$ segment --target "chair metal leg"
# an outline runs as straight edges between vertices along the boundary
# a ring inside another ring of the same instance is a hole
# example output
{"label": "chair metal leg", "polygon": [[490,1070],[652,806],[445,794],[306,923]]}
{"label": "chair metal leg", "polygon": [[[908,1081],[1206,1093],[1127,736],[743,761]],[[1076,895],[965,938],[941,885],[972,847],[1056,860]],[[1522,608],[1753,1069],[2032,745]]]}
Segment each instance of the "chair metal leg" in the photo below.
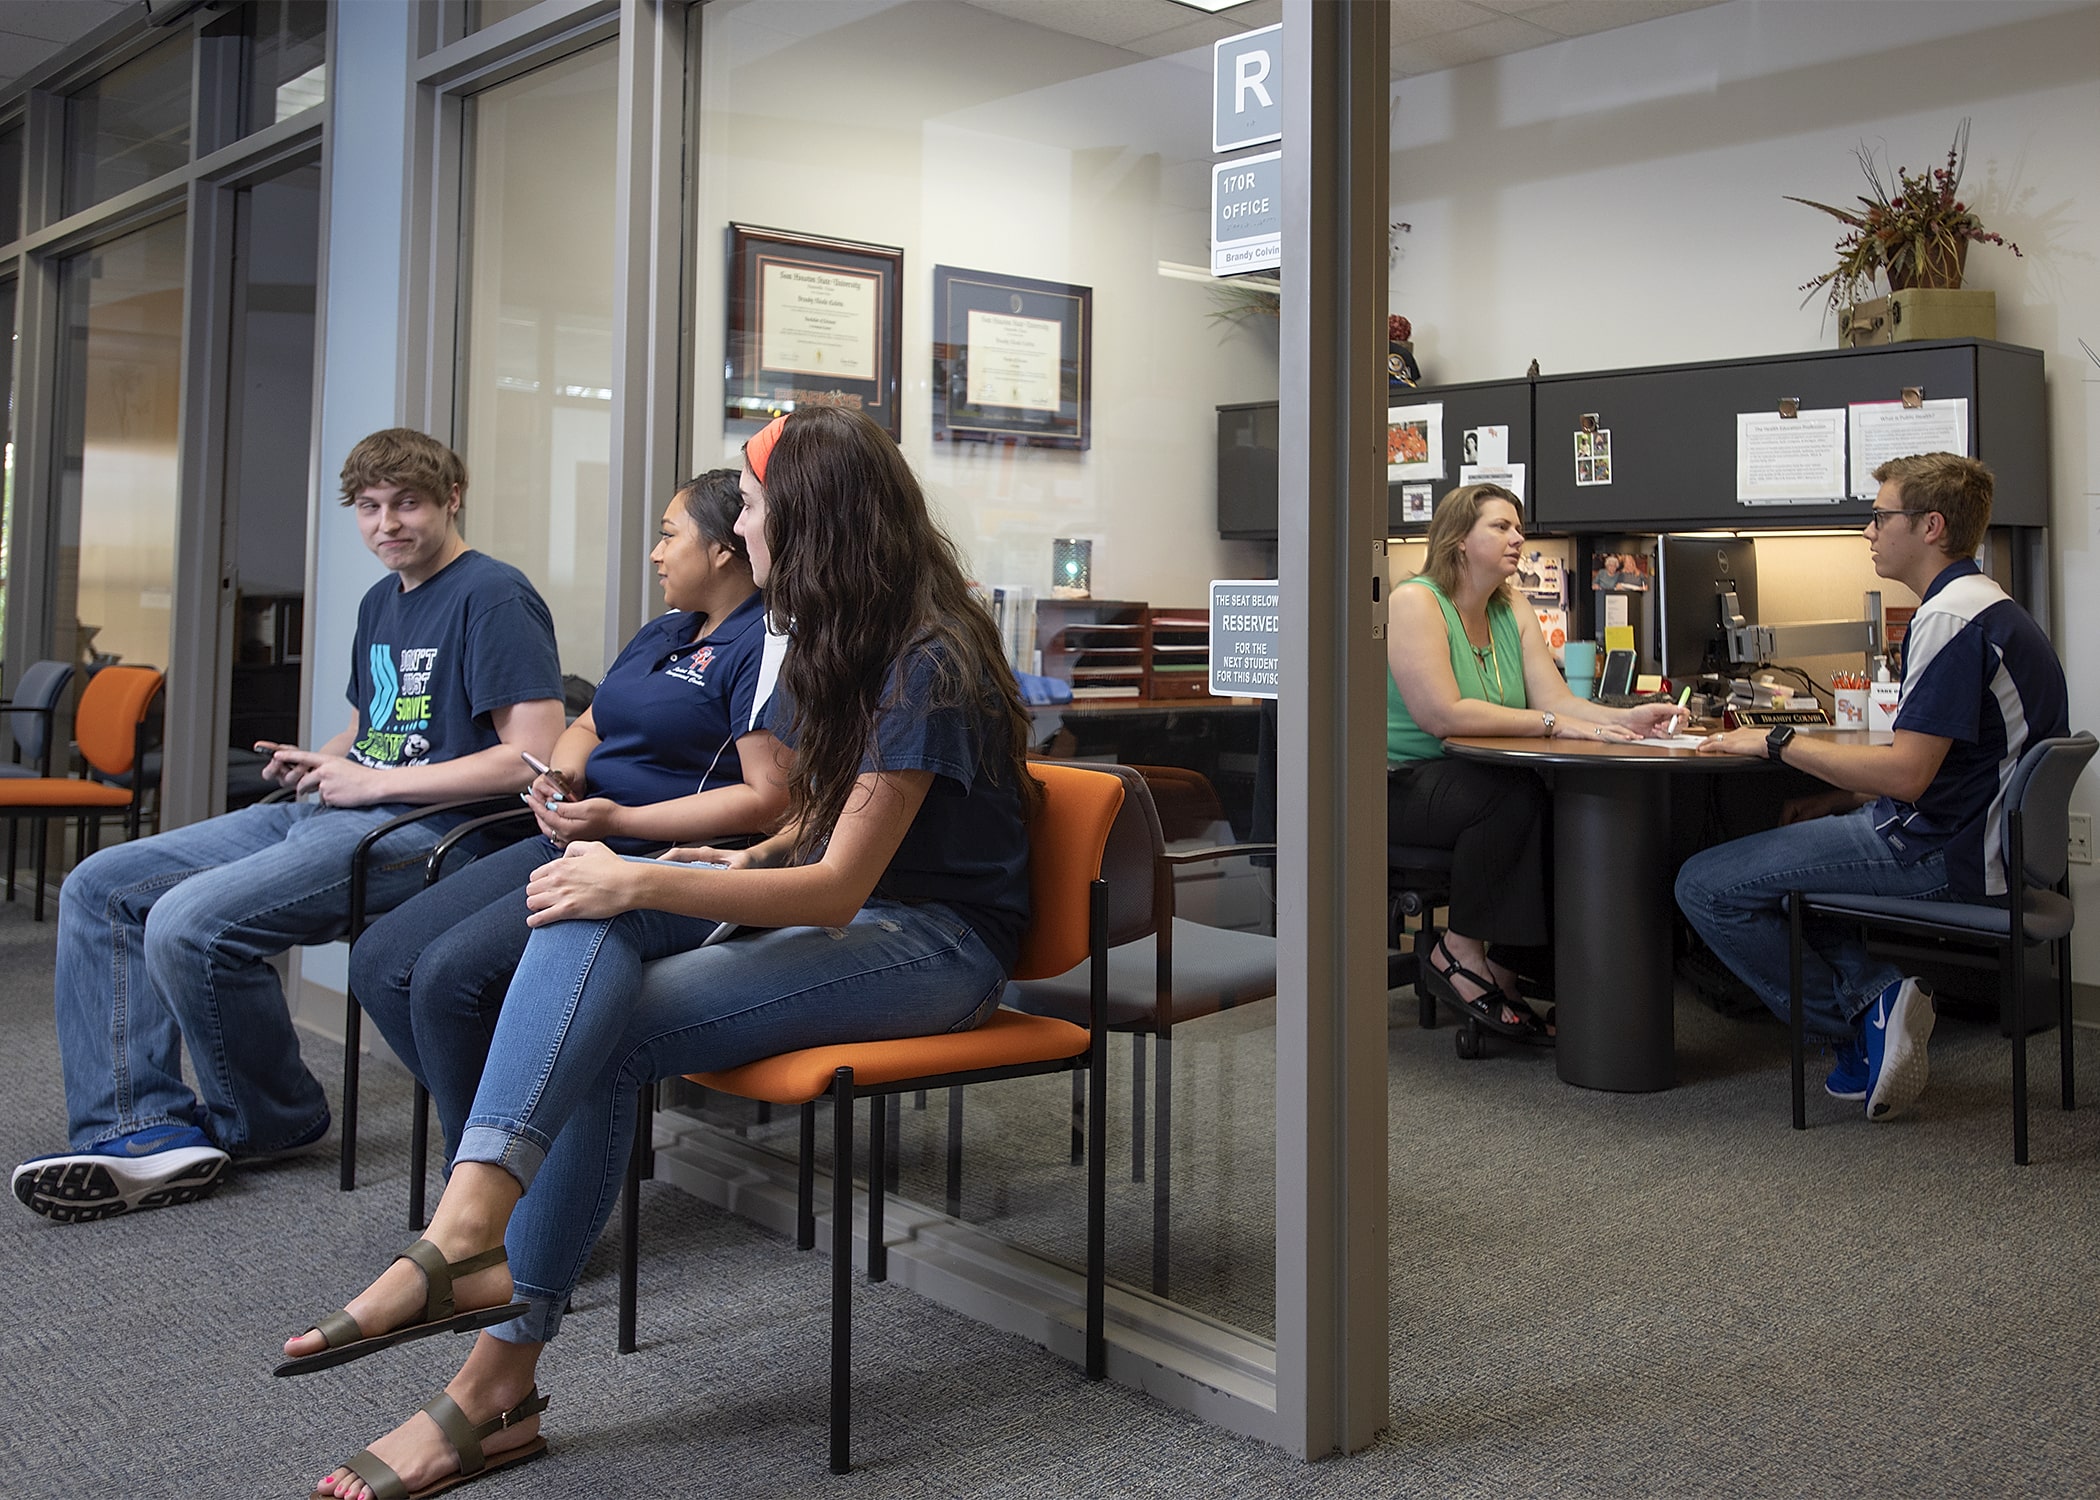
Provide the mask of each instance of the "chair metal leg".
{"label": "chair metal leg", "polygon": [[887,1262],[883,1220],[889,1164],[888,1139],[895,1116],[893,1095],[878,1095],[870,1100],[870,1138],[868,1166],[867,1251],[867,1278],[871,1284],[886,1281]]}
{"label": "chair metal leg", "polygon": [[946,1161],[945,1210],[951,1218],[961,1218],[963,1107],[963,1089],[951,1086],[948,1091],[948,1127]]}
{"label": "chair metal leg", "polygon": [[901,1157],[901,1101],[894,1095],[884,1095],[882,1117],[884,1123],[885,1145],[883,1184],[886,1191],[894,1191],[898,1188]]}
{"label": "chair metal leg", "polygon": [[1790,892],[1787,898],[1789,914],[1789,1019],[1792,1103],[1792,1123],[1795,1130],[1805,1130],[1805,1020],[1802,1006],[1803,892]]}
{"label": "chair metal leg", "polygon": [[1170,1185],[1171,1179],[1171,1035],[1163,1033],[1157,1039],[1153,1158],[1152,1284],[1155,1295],[1168,1296],[1171,1231]]}
{"label": "chair metal leg", "polygon": [[355,1186],[362,1011],[352,994],[346,998],[344,1033],[345,1054],[342,1091],[342,1116],[339,1189],[346,1192],[353,1190]]}
{"label": "chair metal leg", "polygon": [[854,1088],[852,1069],[842,1068],[835,1071],[833,1093],[834,1141],[834,1174],[831,1273],[830,1469],[835,1475],[850,1472],[850,1382],[851,1360],[852,1183]]}
{"label": "chair metal leg", "polygon": [[797,1249],[803,1251],[813,1249],[815,1241],[814,1187],[815,1163],[816,1105],[813,1100],[800,1106],[799,1155],[798,1164]]}
{"label": "chair metal leg", "polygon": [[644,1084],[637,1092],[635,1137],[630,1150],[627,1177],[621,1203],[622,1231],[618,1349],[619,1353],[633,1353],[636,1348],[636,1308],[638,1288],[639,1195],[643,1174],[643,1164],[653,1123],[653,1084]]}
{"label": "chair metal leg", "polygon": [[2060,1060],[2063,1108],[2067,1111],[2075,1110],[2074,1030],[2072,1006],[2071,953],[2070,939],[2067,935],[2057,943],[2057,964]]}
{"label": "chair metal leg", "polygon": [[408,1217],[410,1230],[419,1231],[426,1226],[425,1206],[430,1107],[430,1098],[427,1090],[419,1081],[414,1088],[411,1127],[411,1151]]}
{"label": "chair metal leg", "polygon": [[1070,1161],[1074,1165],[1079,1165],[1084,1159],[1086,1131],[1086,1083],[1076,1070],[1072,1077]]}
{"label": "chair metal leg", "polygon": [[653,1137],[653,1117],[659,1104],[659,1082],[651,1081],[641,1087],[638,1098],[639,1118],[639,1138],[642,1150],[641,1170],[644,1180],[655,1180],[656,1154]]}
{"label": "chair metal leg", "polygon": [[2010,974],[2012,993],[2011,1013],[2013,1052],[2013,1112],[2014,1160],[2017,1165],[2028,1165],[2027,1063],[2026,992],[2026,946],[2016,913],[2014,918]]}
{"label": "chair metal leg", "polygon": [[1132,1060],[1131,1181],[1140,1184],[1145,1180],[1146,1094],[1146,1035],[1141,1032],[1132,1032]]}
{"label": "chair metal leg", "polygon": [[[1107,1092],[1106,1033],[1097,1031],[1090,1052],[1088,1089],[1096,1125],[1087,1142],[1088,1204],[1087,1247],[1087,1287],[1085,1369],[1088,1380],[1102,1379],[1105,1373],[1105,1275],[1106,1161],[1105,1132],[1099,1126],[1106,1116]],[[1105,918],[1098,910],[1095,917],[1097,931],[1105,928]]]}

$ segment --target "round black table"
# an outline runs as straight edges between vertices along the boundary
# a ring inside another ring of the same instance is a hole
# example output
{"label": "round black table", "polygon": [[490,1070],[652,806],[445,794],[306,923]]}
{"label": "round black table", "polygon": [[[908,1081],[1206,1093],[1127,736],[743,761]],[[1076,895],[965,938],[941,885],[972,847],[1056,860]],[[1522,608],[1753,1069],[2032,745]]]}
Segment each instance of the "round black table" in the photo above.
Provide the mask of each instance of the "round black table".
{"label": "round black table", "polygon": [[1700,754],[1694,750],[1628,742],[1522,738],[1455,738],[1445,741],[1447,753],[1457,758],[1551,771],[1554,813],[1554,953],[1558,1074],[1567,1083],[1602,1090],[1641,1093],[1669,1088],[1675,1083],[1672,936],[1673,893],[1669,863],[1669,799],[1651,779],[1663,774],[1704,774],[1771,767],[1764,757]]}

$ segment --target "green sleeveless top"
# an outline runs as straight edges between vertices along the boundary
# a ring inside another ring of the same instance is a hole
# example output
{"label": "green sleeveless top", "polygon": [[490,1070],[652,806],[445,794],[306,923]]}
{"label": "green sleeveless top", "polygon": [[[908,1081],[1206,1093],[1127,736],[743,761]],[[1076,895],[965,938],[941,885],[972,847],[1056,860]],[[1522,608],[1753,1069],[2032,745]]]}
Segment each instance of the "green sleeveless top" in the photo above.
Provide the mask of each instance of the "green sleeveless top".
{"label": "green sleeveless top", "polygon": [[[1521,708],[1529,707],[1523,679],[1522,640],[1514,611],[1502,593],[1491,596],[1487,608],[1491,648],[1485,655],[1471,646],[1454,605],[1433,581],[1419,574],[1400,585],[1428,587],[1440,606],[1447,628],[1452,669],[1461,697]],[[1388,673],[1387,685],[1387,732],[1389,765],[1439,758],[1446,754],[1441,741],[1418,727]]]}

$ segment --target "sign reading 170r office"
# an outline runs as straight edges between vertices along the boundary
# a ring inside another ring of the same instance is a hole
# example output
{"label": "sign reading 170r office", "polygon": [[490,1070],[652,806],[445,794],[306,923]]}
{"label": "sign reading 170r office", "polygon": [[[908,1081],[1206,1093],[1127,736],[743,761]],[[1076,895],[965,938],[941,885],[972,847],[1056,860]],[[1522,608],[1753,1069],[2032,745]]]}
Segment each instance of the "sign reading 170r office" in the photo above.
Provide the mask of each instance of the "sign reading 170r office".
{"label": "sign reading 170r office", "polygon": [[[1274,151],[1213,164],[1211,270],[1216,277],[1281,266],[1282,153]],[[1282,136],[1281,103],[1281,25],[1275,25],[1218,41],[1214,50],[1213,150],[1220,152],[1278,141]]]}

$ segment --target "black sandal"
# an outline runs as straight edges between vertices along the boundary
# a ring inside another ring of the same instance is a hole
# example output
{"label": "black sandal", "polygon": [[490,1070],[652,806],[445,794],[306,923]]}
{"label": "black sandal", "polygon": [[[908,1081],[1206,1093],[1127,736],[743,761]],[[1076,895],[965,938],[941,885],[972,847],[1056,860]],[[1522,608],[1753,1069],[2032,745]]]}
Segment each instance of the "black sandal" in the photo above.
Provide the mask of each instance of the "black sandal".
{"label": "black sandal", "polygon": [[[1421,978],[1437,1001],[1497,1033],[1522,1039],[1551,1041],[1538,1018],[1526,1007],[1513,1004],[1495,981],[1467,968],[1450,953],[1441,934],[1427,955]],[[1476,999],[1468,999],[1459,993],[1453,981],[1461,977],[1480,987],[1482,992]]]}

